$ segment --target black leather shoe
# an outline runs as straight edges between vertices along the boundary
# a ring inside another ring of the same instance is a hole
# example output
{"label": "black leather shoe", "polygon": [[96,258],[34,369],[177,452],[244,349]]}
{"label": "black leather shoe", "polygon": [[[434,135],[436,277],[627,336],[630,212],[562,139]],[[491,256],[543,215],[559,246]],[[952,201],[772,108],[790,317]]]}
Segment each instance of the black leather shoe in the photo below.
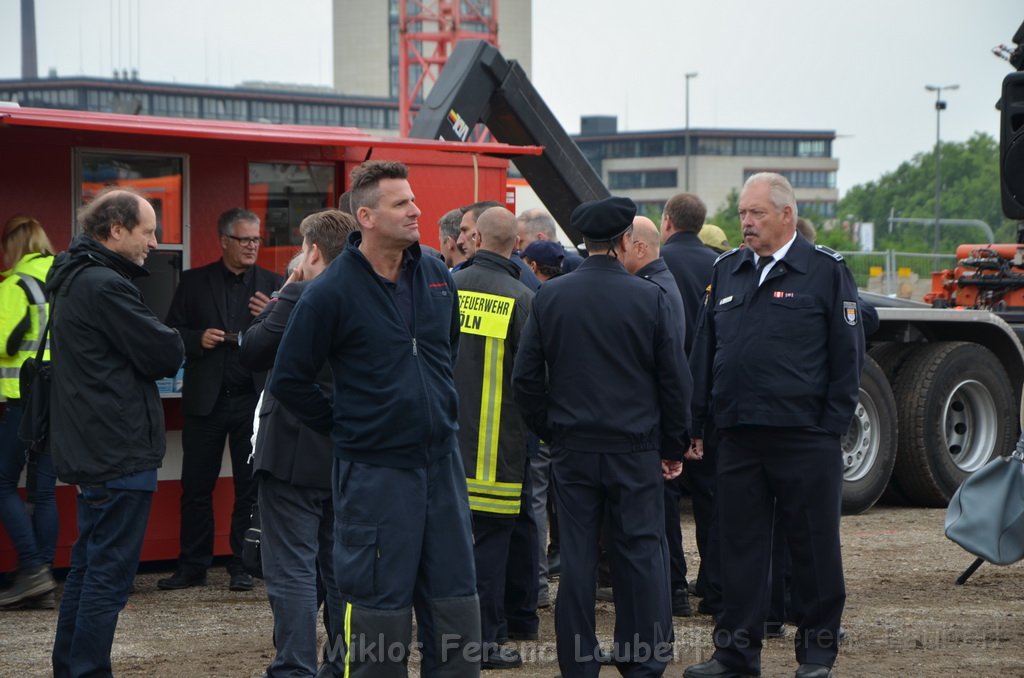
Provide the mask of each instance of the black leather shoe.
{"label": "black leather shoe", "polygon": [[530,632],[524,631],[508,630],[508,639],[523,641],[535,641],[539,639],[539,633],[536,631]]}
{"label": "black leather shoe", "polygon": [[693,610],[689,598],[688,590],[681,589],[673,592],[672,597],[672,615],[675,617],[689,617],[693,616]]}
{"label": "black leather shoe", "polygon": [[702,599],[698,604],[697,608],[697,612],[702,615],[706,615],[710,616],[715,617],[719,614],[719,610],[707,603]]}
{"label": "black leather shoe", "polygon": [[229,590],[234,591],[251,591],[254,585],[253,578],[248,574],[243,572],[230,574]]}
{"label": "black leather shoe", "polygon": [[484,651],[481,663],[481,669],[507,669],[522,667],[522,658],[518,651],[514,649],[494,644],[490,644]]}
{"label": "black leather shoe", "polygon": [[831,667],[818,664],[801,664],[795,673],[794,678],[832,678],[832,672]]}
{"label": "black leather shoe", "polygon": [[158,580],[157,585],[160,590],[178,590],[196,586],[205,586],[207,581],[205,572],[201,573],[190,573],[178,570],[172,576]]}
{"label": "black leather shoe", "polygon": [[687,667],[683,673],[684,678],[747,678],[752,674],[747,674],[733,670],[715,659],[709,661]]}

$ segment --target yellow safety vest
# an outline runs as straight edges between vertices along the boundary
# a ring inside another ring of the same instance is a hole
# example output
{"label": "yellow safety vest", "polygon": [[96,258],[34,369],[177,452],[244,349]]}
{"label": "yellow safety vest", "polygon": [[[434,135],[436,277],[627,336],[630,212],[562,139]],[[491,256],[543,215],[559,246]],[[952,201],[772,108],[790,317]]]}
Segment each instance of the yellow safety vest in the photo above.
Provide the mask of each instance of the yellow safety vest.
{"label": "yellow safety vest", "polygon": [[[16,265],[7,278],[0,282],[0,395],[7,399],[20,399],[19,375],[21,366],[28,357],[35,356],[38,350],[40,333],[46,325],[49,311],[42,284],[53,261],[53,256],[32,253],[24,256]],[[16,347],[8,346],[11,335],[27,316],[30,327]],[[44,352],[44,360],[49,360],[49,345]],[[7,352],[13,348],[13,355]]]}

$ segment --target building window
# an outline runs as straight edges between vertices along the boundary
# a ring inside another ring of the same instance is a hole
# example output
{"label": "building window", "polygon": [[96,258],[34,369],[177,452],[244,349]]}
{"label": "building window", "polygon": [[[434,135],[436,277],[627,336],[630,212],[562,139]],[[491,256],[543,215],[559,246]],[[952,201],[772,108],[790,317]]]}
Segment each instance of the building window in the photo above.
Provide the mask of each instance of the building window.
{"label": "building window", "polygon": [[830,219],[836,217],[836,203],[832,201],[797,201],[797,211],[801,215],[815,214],[823,218]]}
{"label": "building window", "polygon": [[129,187],[141,193],[152,205],[156,213],[158,248],[147,257],[145,265],[151,276],[135,279],[147,304],[159,318],[165,318],[178,282],[186,254],[184,219],[186,212],[186,198],[184,190],[185,159],[181,156],[90,151],[77,151],[75,169],[79,186],[76,208],[89,202],[95,194],[107,186],[113,185]]}
{"label": "building window", "polygon": [[258,263],[271,270],[282,271],[303,242],[297,228],[304,217],[314,212],[336,205],[335,170],[334,165],[324,165],[281,163],[250,163],[246,207],[260,216],[264,243],[260,250]]}
{"label": "building window", "polygon": [[677,170],[648,170],[646,171],[627,171],[609,172],[609,188],[613,190],[624,189],[663,188],[672,188],[677,186]]}
{"label": "building window", "polygon": [[724,156],[730,156],[734,154],[734,139],[726,138],[710,138],[698,137],[696,140],[696,154],[701,155]]}
{"label": "building window", "polygon": [[744,173],[744,182],[756,173],[767,171],[773,171],[785,177],[795,189],[802,188],[825,188],[834,189],[836,185],[836,172],[831,170],[785,170],[779,171],[767,169],[746,169]]}
{"label": "building window", "polygon": [[796,155],[799,157],[829,157],[830,153],[830,142],[826,140],[799,140],[797,143]]}

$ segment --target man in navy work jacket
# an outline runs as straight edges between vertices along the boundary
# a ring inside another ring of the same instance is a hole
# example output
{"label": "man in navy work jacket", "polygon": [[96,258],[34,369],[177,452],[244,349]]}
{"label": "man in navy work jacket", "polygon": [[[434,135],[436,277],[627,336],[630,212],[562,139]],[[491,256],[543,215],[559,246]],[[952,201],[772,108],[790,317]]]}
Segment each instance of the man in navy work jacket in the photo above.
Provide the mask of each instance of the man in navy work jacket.
{"label": "man in navy work jacket", "polygon": [[[779,174],[759,173],[747,180],[740,197],[739,210],[746,249],[729,251],[717,260],[691,359],[694,375],[694,427],[696,439],[710,413],[719,432],[718,484],[723,602],[714,633],[716,650],[711,660],[685,669],[685,678],[759,675],[772,535],[773,500],[780,513],[792,555],[794,585],[802,606],[796,638],[797,678],[827,678],[837,655],[839,627],[845,599],[839,533],[842,475],[840,436],[846,432],[857,401],[864,340],[854,281],[841,256],[826,248],[813,246],[795,232],[797,209],[792,186]],[[693,455],[702,453],[699,439]]]}
{"label": "man in navy work jacket", "polygon": [[601,653],[594,631],[598,539],[603,517],[609,515],[608,546],[615,602],[614,660],[624,676],[658,676],[671,658],[672,623],[664,525],[663,477],[678,477],[687,445],[691,382],[684,355],[682,322],[676,318],[665,290],[628,272],[621,260],[630,243],[635,204],[627,198],[613,197],[582,204],[572,212],[572,225],[583,234],[590,256],[571,274],[552,279],[539,290],[523,333],[513,373],[513,390],[529,427],[543,440],[550,442],[562,561],[561,580],[555,616],[557,654],[563,678],[597,677]]}
{"label": "man in navy work jacket", "polygon": [[[459,305],[454,283],[442,260],[420,255],[418,209],[403,163],[369,160],[352,172],[352,203],[361,231],[351,235],[346,249],[307,289],[294,309],[280,346],[269,388],[275,398],[313,429],[331,435],[334,453],[335,569],[343,602],[344,636],[331,639],[332,649],[344,651],[345,673],[351,677],[405,675],[415,607],[422,655],[422,676],[478,676],[480,631],[469,506],[465,476],[457,442],[458,401],[453,376],[459,337]],[[323,363],[329,362],[334,376],[333,407],[315,381]]]}

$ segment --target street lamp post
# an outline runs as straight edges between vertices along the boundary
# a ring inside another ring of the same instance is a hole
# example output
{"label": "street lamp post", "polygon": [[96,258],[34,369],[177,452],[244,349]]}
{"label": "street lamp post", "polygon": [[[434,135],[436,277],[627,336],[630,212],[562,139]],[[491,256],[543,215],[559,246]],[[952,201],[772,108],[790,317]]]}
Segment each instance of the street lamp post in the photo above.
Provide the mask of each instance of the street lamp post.
{"label": "street lamp post", "polygon": [[[935,109],[936,113],[936,128],[935,161],[936,168],[934,214],[935,225],[934,244],[934,252],[938,256],[940,248],[940,227],[941,169],[940,132],[940,114],[946,107],[946,102],[941,99],[941,94],[943,90],[949,91],[958,90],[959,84],[941,86],[926,85],[925,89],[936,93]],[[938,259],[935,263],[938,267]]]}
{"label": "street lamp post", "polygon": [[684,190],[690,192],[690,144],[689,95],[690,79],[697,77],[698,72],[690,72],[685,74],[685,126],[684,145],[685,169]]}

